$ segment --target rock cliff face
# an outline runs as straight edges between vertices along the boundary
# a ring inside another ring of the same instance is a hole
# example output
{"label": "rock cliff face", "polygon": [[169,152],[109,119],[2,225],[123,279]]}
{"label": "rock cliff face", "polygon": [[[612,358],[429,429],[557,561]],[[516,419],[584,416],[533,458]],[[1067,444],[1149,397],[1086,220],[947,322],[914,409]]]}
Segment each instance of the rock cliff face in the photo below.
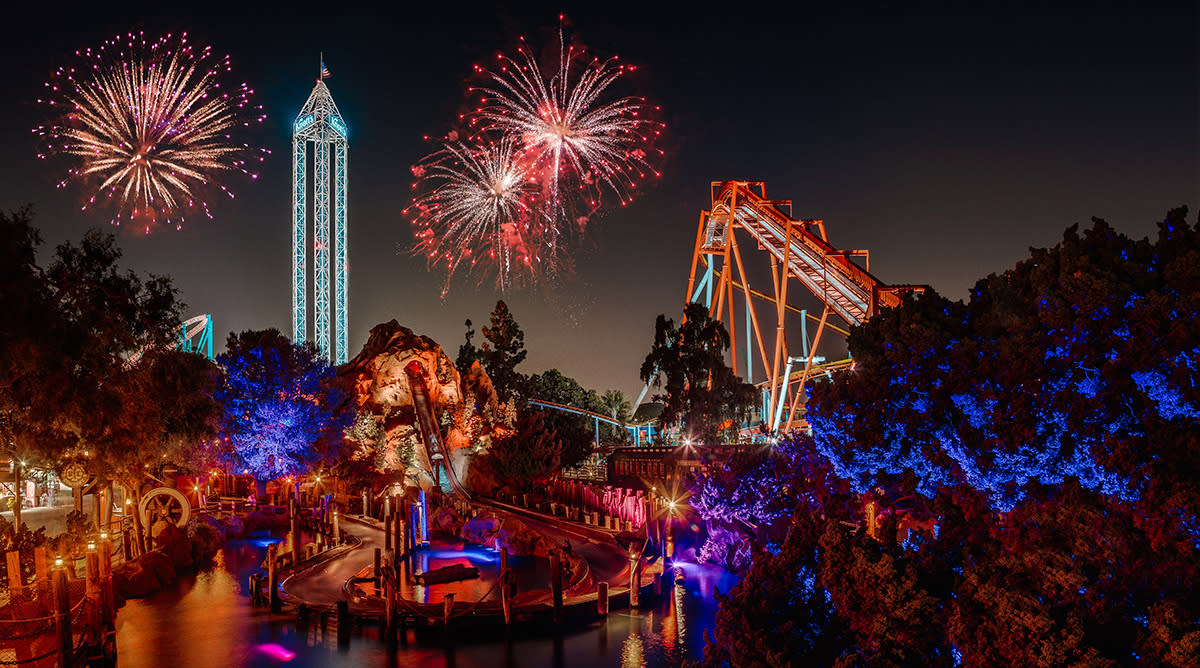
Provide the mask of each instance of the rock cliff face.
{"label": "rock cliff face", "polygon": [[416,362],[423,372],[434,419],[440,426],[440,436],[448,446],[452,465],[460,480],[466,483],[470,458],[487,444],[500,414],[495,393],[485,372],[476,365],[464,379],[438,344],[428,337],[419,335],[394,320],[374,327],[362,351],[350,361],[338,368],[337,381],[356,403],[360,414],[359,420],[348,436],[359,445],[355,457],[372,460],[380,473],[404,473],[405,484],[429,488],[433,483],[431,464],[418,430],[412,390],[406,368]]}

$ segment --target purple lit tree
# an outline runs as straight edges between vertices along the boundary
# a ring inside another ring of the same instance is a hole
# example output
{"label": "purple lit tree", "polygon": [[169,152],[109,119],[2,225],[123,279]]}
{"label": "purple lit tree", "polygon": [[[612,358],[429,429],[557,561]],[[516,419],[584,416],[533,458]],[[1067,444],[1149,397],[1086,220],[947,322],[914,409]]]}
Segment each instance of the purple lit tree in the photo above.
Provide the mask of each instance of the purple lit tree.
{"label": "purple lit tree", "polygon": [[217,357],[225,372],[217,397],[224,407],[222,434],[228,438],[237,469],[248,469],[259,483],[261,494],[266,481],[280,477],[299,474],[320,461],[334,456],[336,443],[354,416],[345,409],[341,393],[330,384],[335,370],[325,362],[313,344],[294,345],[276,329],[229,334],[226,352]]}

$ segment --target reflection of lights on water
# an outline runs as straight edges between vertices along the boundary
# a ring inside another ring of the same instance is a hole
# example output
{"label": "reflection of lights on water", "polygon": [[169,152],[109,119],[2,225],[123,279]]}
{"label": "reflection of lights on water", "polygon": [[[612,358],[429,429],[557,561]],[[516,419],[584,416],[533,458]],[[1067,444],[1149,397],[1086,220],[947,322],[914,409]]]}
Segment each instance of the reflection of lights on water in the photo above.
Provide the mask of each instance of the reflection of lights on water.
{"label": "reflection of lights on water", "polygon": [[280,661],[291,661],[295,656],[295,654],[278,644],[275,643],[259,644],[256,649]]}
{"label": "reflection of lights on water", "polygon": [[495,563],[499,561],[499,554],[488,550],[473,551],[464,549],[462,550],[430,550],[429,557],[436,560],[465,559],[475,562]]}
{"label": "reflection of lights on water", "polygon": [[645,657],[645,652],[642,637],[638,635],[636,625],[631,626],[631,634],[623,644],[622,651],[622,668],[645,668],[646,664]]}
{"label": "reflection of lights on water", "polygon": [[687,590],[682,586],[675,586],[673,589],[673,604],[676,623],[678,644],[682,646],[686,645],[687,635],[686,628],[687,630],[686,620],[684,612],[684,598]]}
{"label": "reflection of lights on water", "polygon": [[256,539],[249,541],[258,547],[265,549],[273,545],[279,544],[281,540],[277,538],[266,538],[262,539]]}

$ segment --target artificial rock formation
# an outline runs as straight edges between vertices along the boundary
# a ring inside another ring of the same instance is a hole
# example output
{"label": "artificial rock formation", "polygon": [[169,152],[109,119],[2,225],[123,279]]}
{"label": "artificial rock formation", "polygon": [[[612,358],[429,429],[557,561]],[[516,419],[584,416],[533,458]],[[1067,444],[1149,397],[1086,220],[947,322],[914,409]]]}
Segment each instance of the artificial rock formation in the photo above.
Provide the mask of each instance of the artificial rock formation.
{"label": "artificial rock formation", "polygon": [[393,320],[374,327],[362,351],[350,361],[338,368],[337,381],[353,399],[359,411],[359,421],[347,434],[358,446],[355,456],[361,459],[371,459],[376,470],[382,473],[403,474],[404,484],[428,489],[433,485],[432,467],[417,424],[412,388],[406,371],[414,362],[420,366],[429,396],[434,420],[439,426],[441,439],[448,445],[452,467],[465,485],[470,457],[486,447],[498,425],[501,414],[495,393],[485,372],[475,364],[464,379],[438,344],[428,337],[419,335]]}

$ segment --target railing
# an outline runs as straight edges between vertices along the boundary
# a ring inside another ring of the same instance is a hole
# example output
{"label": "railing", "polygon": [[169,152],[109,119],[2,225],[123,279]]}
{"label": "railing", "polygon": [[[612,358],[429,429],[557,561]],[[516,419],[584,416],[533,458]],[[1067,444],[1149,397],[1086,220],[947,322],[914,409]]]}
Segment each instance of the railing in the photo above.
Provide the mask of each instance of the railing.
{"label": "railing", "polygon": [[6,557],[9,568],[7,599],[0,607],[0,666],[78,666],[92,659],[114,661],[115,645],[112,641],[115,625],[115,616],[110,545],[103,541],[99,546],[90,548],[85,557],[86,578],[76,579],[72,570],[57,558],[53,568],[47,563],[44,548],[35,549],[37,575],[28,583],[19,568],[20,556],[16,551],[9,552]]}

